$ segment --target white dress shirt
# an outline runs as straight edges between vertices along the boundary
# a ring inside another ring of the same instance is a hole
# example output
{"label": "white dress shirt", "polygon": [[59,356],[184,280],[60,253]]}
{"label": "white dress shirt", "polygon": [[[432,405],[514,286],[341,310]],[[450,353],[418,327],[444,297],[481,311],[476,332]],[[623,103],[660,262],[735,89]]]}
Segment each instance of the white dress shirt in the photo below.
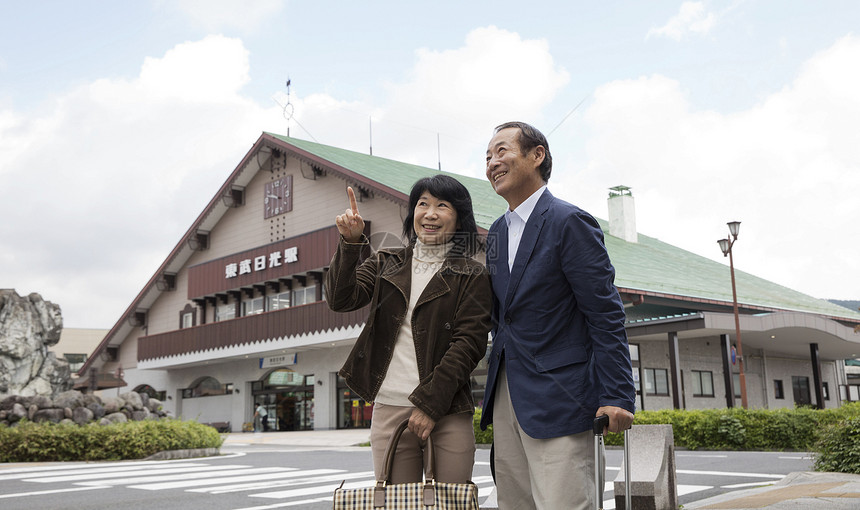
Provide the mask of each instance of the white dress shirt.
{"label": "white dress shirt", "polygon": [[512,269],[518,248],[526,225],[541,195],[548,186],[544,185],[537,190],[531,195],[513,211],[509,210],[505,212],[505,218],[508,228],[508,259],[509,271]]}

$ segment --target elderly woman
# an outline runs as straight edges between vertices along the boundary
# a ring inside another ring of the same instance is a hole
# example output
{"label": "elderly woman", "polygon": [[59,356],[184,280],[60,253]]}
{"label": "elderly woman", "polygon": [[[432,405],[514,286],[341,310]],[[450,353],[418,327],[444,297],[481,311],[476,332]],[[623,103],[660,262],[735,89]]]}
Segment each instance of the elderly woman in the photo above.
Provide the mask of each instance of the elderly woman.
{"label": "elderly woman", "polygon": [[421,446],[431,434],[436,455],[436,481],[462,483],[471,478],[475,449],[472,422],[474,407],[470,389],[470,374],[485,354],[490,324],[491,290],[486,267],[472,258],[478,248],[478,234],[468,190],[458,181],[450,176],[437,175],[416,181],[409,196],[409,214],[402,225],[407,247],[379,250],[361,264],[359,255],[368,242],[352,188],[347,189],[351,207],[335,219],[341,239],[324,282],[331,310],[346,312],[371,304],[367,321],[340,373],[354,392],[374,404],[371,426],[371,443],[376,477],[380,477],[385,449],[395,427],[408,417],[410,434],[405,432],[400,441],[391,475],[392,483],[418,482],[422,479],[423,466]]}

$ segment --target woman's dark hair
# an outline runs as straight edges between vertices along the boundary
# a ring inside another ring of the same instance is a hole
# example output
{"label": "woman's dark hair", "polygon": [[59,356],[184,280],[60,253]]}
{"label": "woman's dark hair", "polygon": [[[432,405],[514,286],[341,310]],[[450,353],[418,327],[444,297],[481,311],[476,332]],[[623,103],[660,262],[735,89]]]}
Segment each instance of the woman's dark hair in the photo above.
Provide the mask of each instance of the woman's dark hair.
{"label": "woman's dark hair", "polygon": [[417,202],[425,191],[437,198],[448,202],[453,206],[457,214],[458,228],[451,240],[453,244],[450,253],[455,255],[472,256],[479,250],[479,238],[473,212],[471,197],[465,186],[454,178],[446,175],[438,174],[433,176],[420,179],[412,186],[409,198],[408,214],[403,223],[403,234],[410,244],[414,243],[417,236],[414,230],[414,213]]}
{"label": "woman's dark hair", "polygon": [[494,133],[498,133],[501,129],[516,128],[520,129],[518,140],[520,148],[525,154],[538,146],[543,146],[545,154],[544,160],[538,169],[544,182],[547,183],[550,177],[552,169],[552,158],[546,137],[536,128],[526,123],[516,121],[504,123],[495,128]]}

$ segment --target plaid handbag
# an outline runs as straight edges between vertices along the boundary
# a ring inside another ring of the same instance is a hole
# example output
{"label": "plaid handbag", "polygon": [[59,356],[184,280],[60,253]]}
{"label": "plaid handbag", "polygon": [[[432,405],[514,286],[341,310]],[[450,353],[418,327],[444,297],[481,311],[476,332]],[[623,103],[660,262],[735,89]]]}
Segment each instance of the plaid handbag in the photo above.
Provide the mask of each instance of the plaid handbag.
{"label": "plaid handbag", "polygon": [[431,439],[427,438],[427,446],[425,450],[427,469],[424,483],[388,484],[392,469],[396,447],[402,434],[407,427],[409,420],[404,420],[395,430],[386,448],[383,471],[375,486],[361,489],[335,489],[333,510],[376,510],[380,509],[393,510],[478,510],[478,487],[470,481],[466,483],[444,483],[435,481],[435,457]]}

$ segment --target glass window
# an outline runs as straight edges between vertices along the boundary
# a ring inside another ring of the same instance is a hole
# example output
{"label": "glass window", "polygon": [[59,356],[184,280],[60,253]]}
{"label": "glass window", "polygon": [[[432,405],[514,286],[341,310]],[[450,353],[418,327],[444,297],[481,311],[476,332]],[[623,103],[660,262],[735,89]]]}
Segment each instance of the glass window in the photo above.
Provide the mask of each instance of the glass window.
{"label": "glass window", "polygon": [[215,378],[206,376],[201,378],[196,381],[188,388],[182,389],[182,394],[183,398],[191,398],[229,394],[233,393],[233,383],[222,384]]}
{"label": "glass window", "polygon": [[829,387],[827,382],[823,382],[822,385],[823,396],[825,400],[830,400],[829,393]]}
{"label": "glass window", "polygon": [[221,304],[216,307],[215,312],[215,321],[222,321],[231,319],[235,318],[235,304],[227,303],[229,304]]}
{"label": "glass window", "polygon": [[774,380],[774,391],[775,399],[784,399],[784,394],[783,381],[781,380]]}
{"label": "glass window", "polygon": [[316,301],[316,286],[310,286],[298,289],[293,291],[293,306],[297,306],[314,302]]}
{"label": "glass window", "polygon": [[187,312],[182,315],[182,328],[188,328],[193,326],[193,313],[191,312]]}
{"label": "glass window", "polygon": [[645,368],[645,391],[647,395],[669,396],[668,373],[668,369],[663,369]]}
{"label": "glass window", "polygon": [[276,295],[268,296],[268,311],[283,309],[284,308],[289,308],[291,305],[291,292],[287,291]]}
{"label": "glass window", "polygon": [[365,401],[351,391],[347,386],[344,379],[338,376],[338,422],[337,426],[341,429],[356,428],[369,428],[372,416],[373,404]]}
{"label": "glass window", "polygon": [[795,403],[799,405],[809,405],[812,403],[810,391],[809,378],[802,376],[792,376],[792,385],[794,400]]}
{"label": "glass window", "polygon": [[68,353],[63,355],[66,360],[68,361],[71,372],[76,372],[80,370],[87,359],[87,354],[72,354]]}
{"label": "glass window", "polygon": [[637,344],[629,344],[629,349],[631,361],[639,361],[639,345]]}
{"label": "glass window", "polygon": [[849,400],[854,401],[860,400],[860,387],[857,386],[859,385],[849,385],[848,389],[849,391]]}
{"label": "glass window", "polygon": [[242,302],[242,316],[256,315],[264,312],[264,298],[262,297],[252,299],[246,300]]}
{"label": "glass window", "polygon": [[713,374],[709,371],[701,371],[693,370],[691,371],[693,382],[693,396],[703,396],[712,397],[714,396],[713,383]]}

